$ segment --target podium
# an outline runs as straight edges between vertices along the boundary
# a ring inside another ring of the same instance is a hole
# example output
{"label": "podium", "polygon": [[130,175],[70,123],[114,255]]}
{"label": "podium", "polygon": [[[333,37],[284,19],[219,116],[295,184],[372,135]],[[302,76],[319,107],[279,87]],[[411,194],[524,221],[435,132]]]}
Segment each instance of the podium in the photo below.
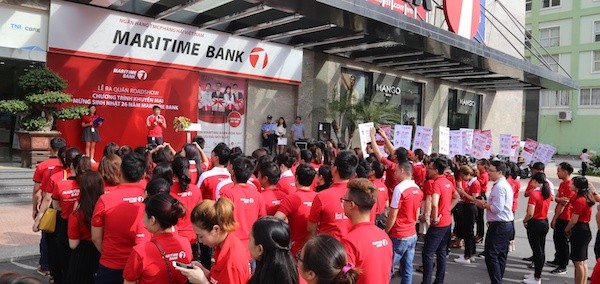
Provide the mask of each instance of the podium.
{"label": "podium", "polygon": [[186,143],[191,143],[192,141],[191,132],[198,132],[202,130],[201,124],[199,123],[191,123],[190,126],[182,130],[180,130],[186,132]]}

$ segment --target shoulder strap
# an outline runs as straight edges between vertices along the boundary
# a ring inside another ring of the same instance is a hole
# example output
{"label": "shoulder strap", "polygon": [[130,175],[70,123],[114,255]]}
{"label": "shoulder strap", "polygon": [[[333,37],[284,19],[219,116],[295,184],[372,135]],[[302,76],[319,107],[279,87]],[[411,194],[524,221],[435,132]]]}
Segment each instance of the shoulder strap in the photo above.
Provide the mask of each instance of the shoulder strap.
{"label": "shoulder strap", "polygon": [[155,245],[159,251],[165,263],[167,272],[168,273],[169,281],[170,284],[174,284],[173,278],[171,270],[169,263],[169,261],[166,256],[165,252],[162,246],[157,240],[153,239],[150,241],[155,244]]}

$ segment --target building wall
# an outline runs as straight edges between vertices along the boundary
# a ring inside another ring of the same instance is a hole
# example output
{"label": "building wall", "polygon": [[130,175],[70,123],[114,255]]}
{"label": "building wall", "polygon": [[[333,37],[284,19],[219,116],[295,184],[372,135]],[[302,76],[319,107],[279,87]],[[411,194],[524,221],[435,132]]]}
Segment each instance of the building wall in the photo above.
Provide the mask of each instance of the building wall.
{"label": "building wall", "polygon": [[[594,21],[600,21],[600,1],[589,0],[573,1],[562,0],[559,7],[541,9],[541,1],[532,1],[532,10],[526,13],[526,23],[535,38],[540,39],[539,27],[560,26],[560,46],[547,48],[548,52],[557,58],[566,71],[558,71],[564,74],[568,73],[574,78],[578,80],[582,89],[591,88],[600,88],[600,72],[593,72],[593,51],[600,50],[600,41],[595,41]],[[591,106],[581,105],[580,90],[569,91],[569,105],[562,106],[538,107],[537,114],[539,122],[537,126],[537,137],[540,142],[555,145],[559,154],[578,154],[582,148],[589,148],[593,150],[599,150],[600,140],[600,133],[593,131],[600,120],[600,104]],[[559,111],[570,111],[572,115],[572,121],[558,121],[558,115]],[[533,63],[540,63],[532,54],[528,52],[528,56]]]}

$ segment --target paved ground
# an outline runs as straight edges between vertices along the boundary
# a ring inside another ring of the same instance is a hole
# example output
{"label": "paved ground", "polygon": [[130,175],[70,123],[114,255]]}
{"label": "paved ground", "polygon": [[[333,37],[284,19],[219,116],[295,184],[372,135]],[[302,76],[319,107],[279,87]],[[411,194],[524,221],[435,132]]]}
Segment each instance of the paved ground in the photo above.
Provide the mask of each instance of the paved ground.
{"label": "paved ground", "polygon": [[[39,235],[31,231],[31,212],[30,205],[21,203],[0,203],[0,272],[9,271],[16,271],[45,279],[34,271],[37,266],[37,247]],[[520,283],[523,275],[533,271],[526,268],[526,264],[521,258],[530,256],[531,252],[526,237],[526,233],[521,222],[525,211],[526,198],[521,195],[519,199],[519,209],[516,215],[516,242],[517,250],[510,253],[504,280],[505,283]],[[475,263],[469,265],[455,264],[452,259],[462,255],[462,249],[453,249],[448,261],[445,283],[489,283],[484,259],[477,259]],[[571,264],[566,275],[555,276],[550,274],[551,268],[545,266],[542,278],[544,283],[573,283],[573,269]],[[547,260],[552,260],[554,248],[550,231],[547,237],[546,248]],[[558,185],[556,177],[556,167],[551,163],[546,170],[552,182]],[[415,258],[415,267],[421,263],[420,243]],[[413,279],[413,283],[420,283],[422,279],[422,274],[415,272]],[[596,187],[600,189],[600,177],[590,177]],[[589,256],[593,259],[593,241],[589,248]],[[595,264],[595,260],[589,260],[588,265],[591,271]],[[595,222],[591,222],[592,232],[596,232],[597,228]],[[399,278],[394,278],[391,283],[400,283]],[[0,166],[0,175],[7,169]],[[478,244],[478,251],[483,250],[482,246]],[[523,188],[528,180],[523,180],[522,184]],[[0,176],[0,184],[5,180]]]}

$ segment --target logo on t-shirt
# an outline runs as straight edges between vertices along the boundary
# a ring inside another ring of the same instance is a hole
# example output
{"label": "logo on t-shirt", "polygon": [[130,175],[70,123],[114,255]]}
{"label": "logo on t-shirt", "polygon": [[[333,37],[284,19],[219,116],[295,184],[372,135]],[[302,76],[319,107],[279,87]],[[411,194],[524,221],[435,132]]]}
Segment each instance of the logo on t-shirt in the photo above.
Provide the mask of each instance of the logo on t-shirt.
{"label": "logo on t-shirt", "polygon": [[193,195],[191,191],[186,191],[188,192],[182,192],[177,194],[178,196],[183,197],[191,197]]}
{"label": "logo on t-shirt", "polygon": [[144,201],[144,198],[141,196],[137,196],[139,197],[127,197],[123,198],[123,201],[125,201],[129,203],[140,203]]}
{"label": "logo on t-shirt", "polygon": [[372,245],[377,248],[380,248],[388,246],[389,244],[388,240],[384,239],[380,240],[372,242]]}
{"label": "logo on t-shirt", "polygon": [[312,207],[312,203],[314,202],[305,201],[307,202],[304,202],[302,203],[308,207]]}
{"label": "logo on t-shirt", "polygon": [[272,203],[274,205],[280,205],[281,204],[281,200],[273,200]]}
{"label": "logo on t-shirt", "polygon": [[180,251],[178,252],[167,254],[165,254],[165,258],[166,258],[171,261],[175,261],[179,259],[184,259],[186,257],[186,253],[184,251]]}
{"label": "logo on t-shirt", "polygon": [[240,201],[245,204],[250,204],[254,203],[254,199],[252,198],[240,198]]}
{"label": "logo on t-shirt", "polygon": [[347,218],[344,213],[335,213],[335,220],[340,220],[347,219]]}

